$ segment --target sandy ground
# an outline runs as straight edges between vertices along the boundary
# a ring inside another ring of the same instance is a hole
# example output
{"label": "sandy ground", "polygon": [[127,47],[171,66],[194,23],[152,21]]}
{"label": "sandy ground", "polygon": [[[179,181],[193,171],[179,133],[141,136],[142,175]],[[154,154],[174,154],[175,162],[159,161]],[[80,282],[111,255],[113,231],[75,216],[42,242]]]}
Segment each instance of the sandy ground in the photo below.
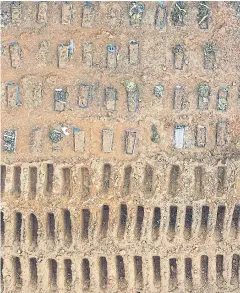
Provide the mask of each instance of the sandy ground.
{"label": "sandy ground", "polygon": [[[10,7],[10,2],[2,2],[3,16],[1,58],[1,115],[2,131],[16,130],[16,151],[12,153],[2,151],[1,160],[3,262],[2,267],[2,292],[94,292],[206,292],[240,292],[240,207],[240,79],[240,20],[231,6],[224,2],[212,2],[208,30],[201,30],[197,22],[198,8],[196,2],[186,2],[187,15],[184,19],[184,26],[174,26],[171,19],[174,2],[167,2],[167,23],[161,30],[154,25],[158,2],[146,2],[139,28],[129,24],[128,2],[94,2],[94,10],[87,15],[83,2],[73,2],[71,19],[68,4],[59,2],[33,2],[26,2]],[[206,111],[198,109],[198,84],[207,84],[210,89]],[[216,49],[213,63],[205,67],[203,46],[207,43],[213,43]],[[177,125],[185,126],[184,148],[175,149],[174,130]],[[224,87],[228,89],[226,111],[219,111],[218,97]],[[178,58],[174,64],[173,48],[179,44],[184,47],[184,61]],[[53,129],[63,132],[61,141],[54,144],[48,136]],[[55,102],[55,89],[64,89],[67,103]],[[138,91],[138,103],[135,103],[135,94],[126,91],[126,85],[130,82],[136,83]],[[164,86],[163,95],[157,98],[153,90],[158,83]],[[108,44],[116,45],[116,53],[107,52]],[[106,99],[106,87],[113,88],[110,99]],[[69,51],[70,39],[74,41],[74,52]],[[179,85],[185,90],[175,95]],[[153,124],[158,133],[153,140]],[[16,106],[16,85],[18,85],[18,101]]]}

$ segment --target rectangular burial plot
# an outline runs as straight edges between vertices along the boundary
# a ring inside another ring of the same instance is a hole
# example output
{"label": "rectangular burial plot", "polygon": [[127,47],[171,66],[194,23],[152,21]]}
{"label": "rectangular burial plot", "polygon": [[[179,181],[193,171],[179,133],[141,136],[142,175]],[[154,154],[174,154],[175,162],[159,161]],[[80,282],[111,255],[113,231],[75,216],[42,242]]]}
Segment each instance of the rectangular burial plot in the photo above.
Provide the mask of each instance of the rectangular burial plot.
{"label": "rectangular burial plot", "polygon": [[69,45],[67,44],[61,44],[59,45],[58,46],[58,64],[59,68],[66,68],[67,65],[69,60]]}
{"label": "rectangular burial plot", "polygon": [[173,49],[173,56],[174,68],[178,70],[183,70],[184,63],[185,59],[184,46],[180,44],[176,45]]}
{"label": "rectangular burial plot", "polygon": [[193,286],[193,270],[192,259],[190,258],[185,258],[185,285],[186,291],[192,292]]}
{"label": "rectangular burial plot", "polygon": [[202,205],[201,215],[200,232],[200,233],[203,239],[204,238],[205,238],[207,234],[209,226],[209,221],[211,214],[210,216],[210,211],[209,206],[204,205],[203,207]]}
{"label": "rectangular burial plot", "polygon": [[109,224],[109,206],[105,205],[104,204],[102,208],[101,221],[101,225],[100,232],[102,236],[102,237],[106,237],[107,235],[108,228]]}
{"label": "rectangular burial plot", "polygon": [[144,207],[140,206],[138,206],[137,211],[136,224],[135,231],[135,235],[138,241],[139,240],[140,240],[142,235],[144,216]]}
{"label": "rectangular burial plot", "polygon": [[15,288],[17,289],[21,288],[23,283],[22,276],[22,266],[20,260],[20,258],[18,257],[13,257],[13,266],[14,276],[14,280]]}
{"label": "rectangular burial plot", "polygon": [[62,20],[62,24],[66,24],[65,25],[73,23],[72,22],[72,13],[73,15],[72,8],[72,4],[66,1],[64,2],[62,2],[62,12],[61,10],[62,15],[61,16]]}
{"label": "rectangular burial plot", "polygon": [[64,232],[64,237],[65,245],[70,246],[70,245],[72,242],[72,225],[71,214],[69,210],[68,209],[64,209],[66,210],[63,210],[63,216]]}
{"label": "rectangular burial plot", "polygon": [[176,1],[178,2],[175,2],[172,8],[171,15],[171,19],[174,26],[184,26],[186,21],[187,11],[187,6],[186,2],[180,1]]}
{"label": "rectangular burial plot", "polygon": [[84,152],[85,148],[85,131],[79,128],[74,127],[73,129],[74,143],[74,148],[75,152]]}
{"label": "rectangular burial plot", "polygon": [[185,91],[183,86],[176,86],[175,90],[174,88],[173,106],[174,110],[180,111],[186,108],[186,105],[187,103]]}
{"label": "rectangular burial plot", "polygon": [[7,152],[14,152],[16,151],[16,147],[17,131],[15,130],[7,130],[3,132],[3,150]]}
{"label": "rectangular burial plot", "polygon": [[62,191],[64,195],[69,196],[71,195],[72,179],[72,172],[71,168],[67,167],[63,167],[65,168],[62,168]]}
{"label": "rectangular burial plot", "polygon": [[71,259],[65,259],[64,262],[65,276],[64,280],[65,278],[65,284],[68,286],[72,284],[72,263]]}
{"label": "rectangular burial plot", "polygon": [[1,174],[1,193],[2,195],[5,191],[6,182],[6,178],[7,172],[6,167],[5,165],[1,165],[1,172],[0,170]]}
{"label": "rectangular burial plot", "polygon": [[152,236],[153,240],[157,240],[159,236],[161,220],[161,209],[159,207],[155,207],[154,210],[152,225]]}
{"label": "rectangular burial plot", "polygon": [[53,164],[47,164],[46,167],[46,171],[45,169],[46,175],[45,173],[46,178],[45,176],[46,181],[45,185],[46,189],[46,192],[50,194],[53,192],[54,175],[54,168]]}
{"label": "rectangular burial plot", "polygon": [[48,260],[49,272],[49,284],[51,289],[55,289],[57,286],[57,275],[58,271],[57,264],[56,260],[52,259],[50,259]]}
{"label": "rectangular burial plot", "polygon": [[193,214],[193,208],[191,206],[187,206],[186,208],[185,219],[184,236],[185,240],[189,240],[191,238],[192,234],[192,230]]}
{"label": "rectangular burial plot", "polygon": [[22,6],[20,2],[12,2],[10,8],[11,6],[11,16],[12,24],[17,25],[19,25],[21,21],[22,17]]}
{"label": "rectangular burial plot", "polygon": [[139,27],[141,25],[142,19],[143,14],[145,9],[145,5],[141,2],[132,2],[129,4],[128,11],[128,12],[130,24],[133,27]]}
{"label": "rectangular burial plot", "polygon": [[202,198],[204,194],[204,185],[203,183],[204,171],[202,166],[197,166],[196,168],[195,166],[194,175],[195,186],[194,189],[195,195],[195,199],[197,200]]}
{"label": "rectangular burial plot", "polygon": [[104,164],[103,173],[103,190],[106,192],[110,189],[111,185],[111,173],[112,173],[111,169],[111,165],[109,164]]}
{"label": "rectangular burial plot", "polygon": [[180,167],[177,165],[173,165],[171,168],[169,182],[169,191],[170,195],[174,197],[175,196],[178,194],[180,182],[180,178],[181,174]]}
{"label": "rectangular burial plot", "polygon": [[198,12],[197,19],[198,25],[200,29],[204,30],[208,29],[209,25],[210,6],[210,5],[209,1],[200,1],[197,3],[198,7]]}
{"label": "rectangular burial plot", "polygon": [[89,260],[85,258],[82,261],[82,282],[83,290],[88,290],[90,287],[90,281],[91,283],[90,276],[90,267]]}
{"label": "rectangular burial plot", "polygon": [[47,216],[47,236],[48,240],[52,241],[54,244],[55,240],[55,217],[53,213],[48,213]]}
{"label": "rectangular burial plot", "polygon": [[227,88],[221,88],[221,90],[220,88],[218,92],[217,103],[217,110],[222,112],[226,112],[227,110],[228,105],[229,89]]}
{"label": "rectangular burial plot", "polygon": [[140,256],[134,256],[134,260],[135,274],[135,286],[139,288],[141,288],[143,285],[143,266],[142,257]]}
{"label": "rectangular burial plot", "polygon": [[90,193],[90,189],[91,181],[89,170],[87,167],[82,167],[81,170],[81,180],[82,194],[82,198],[86,198],[89,197]]}
{"label": "rectangular burial plot", "polygon": [[104,289],[107,287],[108,275],[108,270],[107,261],[106,257],[100,257],[99,264],[99,270],[100,286],[103,290]]}
{"label": "rectangular burial plot", "polygon": [[218,166],[217,171],[217,188],[218,196],[220,196],[224,194],[225,187],[226,183],[226,166]]}
{"label": "rectangular burial plot", "polygon": [[215,44],[210,43],[206,43],[203,48],[204,58],[204,69],[210,70],[214,70],[215,65],[216,61],[216,56],[215,51],[216,53],[216,49],[214,45]]}
{"label": "rectangular burial plot", "polygon": [[208,85],[204,84],[200,84],[198,87],[197,91],[198,103],[198,109],[201,110],[208,110],[209,103],[210,89]]}
{"label": "rectangular burial plot", "polygon": [[109,44],[107,47],[107,68],[111,69],[115,69],[117,66],[117,50],[116,45],[112,44]]}
{"label": "rectangular burial plot", "polygon": [[129,63],[132,65],[137,65],[139,62],[139,42],[138,42],[134,40],[130,40],[129,43],[129,48],[128,46],[129,53],[128,51],[129,55]]}
{"label": "rectangular burial plot", "polygon": [[1,212],[1,240],[2,242],[0,243],[4,244],[5,236],[5,225],[4,214],[5,213]]}
{"label": "rectangular burial plot", "polygon": [[21,178],[22,170],[21,166],[14,166],[13,175],[13,192],[17,194],[18,197],[21,193],[22,188],[21,187],[21,182],[22,184]]}
{"label": "rectangular burial plot", "polygon": [[30,258],[30,277],[32,285],[35,287],[37,286],[38,277],[37,266],[37,259],[35,258]]}
{"label": "rectangular burial plot", "polygon": [[158,256],[154,256],[152,257],[153,265],[153,272],[154,278],[153,276],[155,286],[159,287],[160,286],[161,278],[161,272],[160,257]]}
{"label": "rectangular burial plot", "polygon": [[33,166],[32,166],[30,167],[29,168],[29,186],[30,198],[32,198],[32,199],[36,197],[37,189],[38,173],[37,167]]}
{"label": "rectangular burial plot", "polygon": [[30,135],[30,149],[32,153],[40,153],[42,151],[43,143],[42,141],[43,137],[42,129],[40,127],[36,127],[32,129]]}
{"label": "rectangular burial plot", "polygon": [[36,247],[38,244],[38,232],[39,226],[37,218],[33,213],[31,213],[29,219],[29,238],[30,244]]}
{"label": "rectangular burial plot", "polygon": [[5,1],[7,2],[2,3],[1,1],[1,27],[4,28],[9,27],[7,26],[11,25],[11,8],[9,2]]}
{"label": "rectangular burial plot", "polygon": [[224,275],[223,277],[224,271],[224,256],[219,254],[217,255],[216,256],[216,282],[218,287],[220,287],[222,284],[224,280]]}
{"label": "rectangular burial plot", "polygon": [[93,64],[93,46],[92,42],[88,41],[86,41],[83,43],[82,54],[82,59],[83,63],[87,65],[89,67],[91,67]]}
{"label": "rectangular burial plot", "polygon": [[174,147],[178,149],[184,148],[185,146],[186,127],[185,125],[177,125],[176,127],[175,125],[174,134]]}
{"label": "rectangular burial plot", "polygon": [[172,258],[170,259],[169,260],[169,282],[168,291],[174,291],[178,286],[178,275],[177,260],[176,258]]}
{"label": "rectangular burial plot", "polygon": [[239,85],[238,89],[237,102],[239,108],[240,106],[240,87]]}
{"label": "rectangular burial plot", "polygon": [[19,244],[21,242],[22,238],[22,225],[23,221],[22,217],[22,213],[18,212],[16,214],[15,212],[14,225],[14,241],[15,241]]}
{"label": "rectangular burial plot", "polygon": [[113,139],[114,133],[113,135],[113,130],[105,129],[103,130],[102,131],[102,151],[106,153],[109,153],[113,151]]}
{"label": "rectangular burial plot", "polygon": [[58,88],[60,89],[55,89],[54,98],[54,110],[60,112],[65,110],[67,99],[67,94],[66,89],[62,89]]}
{"label": "rectangular burial plot", "polygon": [[155,24],[156,28],[161,29],[163,29],[165,27],[167,19],[167,8],[163,1],[161,1],[157,6],[156,10],[155,19]]}
{"label": "rectangular burial plot", "polygon": [[134,154],[136,142],[136,135],[137,135],[136,131],[132,130],[126,130],[125,133],[125,148],[126,154]]}
{"label": "rectangular burial plot", "polygon": [[131,189],[131,182],[132,172],[132,168],[130,165],[126,167],[125,166],[124,173],[123,187],[122,190],[124,195],[128,195],[130,193]]}
{"label": "rectangular burial plot", "polygon": [[12,107],[17,106],[22,104],[20,103],[19,102],[19,85],[15,83],[11,82],[8,82],[7,85],[7,105],[8,107]]}
{"label": "rectangular burial plot", "polygon": [[232,216],[231,225],[231,233],[233,237],[234,238],[236,239],[240,233],[240,205],[236,205],[233,212]]}
{"label": "rectangular burial plot", "polygon": [[227,123],[225,122],[219,122],[218,124],[217,122],[216,129],[216,142],[217,146],[222,146],[226,145],[227,141]]}
{"label": "rectangular burial plot", "polygon": [[89,233],[90,220],[91,214],[89,210],[90,209],[82,209],[82,226],[81,224],[82,232],[82,239],[88,239]]}
{"label": "rectangular burial plot", "polygon": [[127,206],[126,204],[121,204],[120,209],[120,215],[118,231],[118,236],[119,238],[123,238],[126,230],[127,221],[128,217],[128,213]]}
{"label": "rectangular burial plot", "polygon": [[178,211],[178,207],[176,206],[170,206],[169,213],[170,213],[169,220],[168,233],[167,231],[168,236],[168,240],[171,241],[174,239],[176,232],[177,216]]}
{"label": "rectangular burial plot", "polygon": [[2,293],[4,289],[3,276],[3,271],[4,261],[2,257],[1,258],[1,266],[0,264],[1,268],[1,287]]}
{"label": "rectangular burial plot", "polygon": [[199,147],[205,147],[206,143],[206,127],[204,126],[198,125],[196,129],[196,146]]}
{"label": "rectangular burial plot", "polygon": [[117,257],[116,255],[116,261],[117,277],[119,285],[119,287],[124,287],[126,286],[125,265],[124,261],[122,256],[118,255]]}
{"label": "rectangular burial plot", "polygon": [[107,110],[111,111],[115,111],[116,109],[117,92],[117,90],[115,88],[111,87],[105,87],[105,105]]}
{"label": "rectangular burial plot", "polygon": [[47,24],[47,19],[48,7],[48,3],[46,2],[40,2],[38,3],[37,14],[37,21],[38,23]]}
{"label": "rectangular burial plot", "polygon": [[218,205],[217,214],[215,227],[215,231],[216,241],[222,241],[223,239],[223,233],[225,218],[226,211],[226,207],[221,205],[219,207]]}
{"label": "rectangular burial plot", "polygon": [[208,256],[204,255],[202,255],[201,258],[200,268],[201,272],[201,283],[204,287],[208,282],[209,268],[209,260]]}
{"label": "rectangular burial plot", "polygon": [[72,56],[74,51],[74,42],[72,39],[66,44],[62,43],[58,45],[58,67],[61,68],[66,68],[68,63]]}
{"label": "rectangular burial plot", "polygon": [[87,28],[89,28],[93,26],[95,14],[95,8],[93,3],[86,1],[83,6],[82,13],[82,27]]}
{"label": "rectangular burial plot", "polygon": [[131,112],[136,112],[138,108],[139,96],[138,85],[133,82],[128,82],[125,87],[126,89],[127,99],[127,103],[128,111]]}
{"label": "rectangular burial plot", "polygon": [[152,167],[148,164],[147,164],[145,168],[144,180],[143,183],[144,187],[144,191],[147,193],[151,193],[153,190],[153,179],[154,171]]}
{"label": "rectangular burial plot", "polygon": [[13,42],[9,44],[9,49],[11,65],[12,68],[19,68],[20,66],[20,57],[21,59],[20,52],[20,47],[19,43],[15,42]]}
{"label": "rectangular burial plot", "polygon": [[91,94],[91,86],[87,84],[80,84],[79,88],[78,101],[78,106],[81,108],[88,108],[89,98],[90,100]]}
{"label": "rectangular burial plot", "polygon": [[232,258],[232,262],[231,275],[230,284],[235,288],[239,288],[240,282],[240,255],[236,254],[233,254]]}

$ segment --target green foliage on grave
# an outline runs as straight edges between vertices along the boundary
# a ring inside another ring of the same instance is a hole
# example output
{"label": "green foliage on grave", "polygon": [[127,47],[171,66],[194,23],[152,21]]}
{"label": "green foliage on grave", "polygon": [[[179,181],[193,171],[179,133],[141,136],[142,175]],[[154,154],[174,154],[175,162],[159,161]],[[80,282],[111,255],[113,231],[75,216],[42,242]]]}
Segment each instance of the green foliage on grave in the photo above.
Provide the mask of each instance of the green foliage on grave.
{"label": "green foliage on grave", "polygon": [[162,84],[157,84],[159,85],[156,85],[154,89],[154,93],[156,97],[163,97],[164,87]]}
{"label": "green foliage on grave", "polygon": [[209,86],[205,84],[199,84],[197,90],[199,96],[203,97],[207,97],[209,95],[210,91]]}
{"label": "green foliage on grave", "polygon": [[209,16],[209,10],[210,10],[208,1],[200,1],[198,4],[198,10],[199,12],[197,16],[197,20],[199,25],[201,25],[205,20],[206,22]]}
{"label": "green foliage on grave", "polygon": [[176,55],[183,55],[184,53],[184,47],[181,45],[175,45],[177,46],[173,47],[173,53]]}
{"label": "green foliage on grave", "polygon": [[62,140],[63,136],[63,133],[61,131],[54,129],[52,129],[49,134],[49,136],[50,140],[54,143],[57,143]]}
{"label": "green foliage on grave", "polygon": [[216,48],[214,44],[212,43],[207,42],[204,46],[203,48],[204,52],[204,55],[210,55],[216,52]]}
{"label": "green foliage on grave", "polygon": [[187,14],[187,7],[184,1],[179,1],[175,3],[172,11],[171,14],[172,21],[175,26],[182,25],[184,24],[184,18]]}
{"label": "green foliage on grave", "polygon": [[238,1],[230,1],[229,4],[236,12],[236,16],[239,17],[240,17],[240,2]]}
{"label": "green foliage on grave", "polygon": [[160,143],[160,139],[157,128],[155,124],[153,124],[152,127],[152,137],[151,138],[152,142],[158,143],[159,141]]}

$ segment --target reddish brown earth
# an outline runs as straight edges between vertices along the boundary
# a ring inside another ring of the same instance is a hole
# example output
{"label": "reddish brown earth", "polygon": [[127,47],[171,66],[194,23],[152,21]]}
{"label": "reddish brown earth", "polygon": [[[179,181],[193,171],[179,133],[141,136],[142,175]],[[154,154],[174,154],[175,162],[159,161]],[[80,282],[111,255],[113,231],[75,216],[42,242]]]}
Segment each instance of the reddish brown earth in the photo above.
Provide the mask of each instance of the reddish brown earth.
{"label": "reddish brown earth", "polygon": [[[129,22],[128,2],[94,2],[93,18],[85,18],[84,2],[73,2],[73,18],[69,24],[68,7],[62,2],[40,2],[21,2],[20,7],[9,2],[1,2],[3,11],[1,65],[1,130],[16,130],[16,152],[7,152],[2,149],[1,160],[2,211],[2,292],[22,292],[139,292],[240,292],[240,100],[239,95],[240,79],[240,21],[231,5],[225,2],[212,2],[208,30],[200,30],[197,21],[198,7],[196,2],[185,2],[188,13],[183,27],[174,26],[171,19],[174,2],[167,2],[167,22],[163,29],[156,28],[154,21],[158,2],[146,2],[140,27],[132,27]],[[131,111],[135,106],[128,107],[125,86],[130,82],[137,83],[139,102],[137,112]],[[216,46],[213,71],[204,67],[203,46],[208,42]],[[197,88],[199,84],[208,84],[210,91],[207,110],[199,110]],[[184,46],[185,57],[182,70],[174,69],[173,49],[178,43]],[[175,148],[174,131],[175,125],[185,125],[184,148]],[[218,95],[221,88],[228,88],[227,107],[226,112],[218,110]],[[48,136],[52,128],[61,131],[63,126],[67,126],[67,134],[56,144]],[[54,92],[60,88],[66,89],[66,105],[59,101],[54,111]],[[105,101],[105,86],[116,89],[117,96],[115,112],[113,101]],[[90,85],[88,108],[80,108],[89,88],[79,88],[80,83]],[[158,83],[164,86],[163,97],[154,96],[154,88]],[[19,103],[15,102],[15,89],[7,83],[12,82],[19,85]],[[109,44],[117,45],[117,55],[109,55],[106,50]],[[74,51],[71,58],[67,57],[69,40],[74,40]],[[184,92],[173,101],[176,86],[183,86]],[[157,139],[152,139],[152,124],[157,128]],[[62,58],[58,60],[58,47],[60,43],[66,44],[60,49]],[[129,48],[129,40],[138,41],[139,48],[134,44]],[[17,47],[8,46],[13,42],[19,43],[20,55]],[[207,131],[201,138],[198,131]]]}

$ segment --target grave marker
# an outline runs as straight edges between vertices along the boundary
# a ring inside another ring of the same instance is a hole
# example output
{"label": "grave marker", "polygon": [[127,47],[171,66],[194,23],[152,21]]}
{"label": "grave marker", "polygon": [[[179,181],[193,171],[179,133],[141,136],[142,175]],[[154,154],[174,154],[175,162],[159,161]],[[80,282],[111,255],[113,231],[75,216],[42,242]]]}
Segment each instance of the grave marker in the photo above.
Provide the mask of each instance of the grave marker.
{"label": "grave marker", "polygon": [[16,145],[17,131],[15,130],[7,130],[3,132],[3,150],[7,152],[15,152],[16,150]]}
{"label": "grave marker", "polygon": [[11,66],[14,68],[19,68],[20,66],[20,45],[16,42],[14,42],[9,44],[9,50],[10,54]]}
{"label": "grave marker", "polygon": [[126,130],[125,133],[125,148],[126,154],[134,154],[136,142],[136,138],[137,132],[134,130]]}
{"label": "grave marker", "polygon": [[103,129],[102,132],[102,151],[106,153],[109,153],[113,151],[113,139],[114,133],[113,135],[113,130],[105,129]]}
{"label": "grave marker", "polygon": [[73,128],[74,144],[74,148],[75,152],[84,152],[85,148],[85,131],[82,129],[75,127]]}

